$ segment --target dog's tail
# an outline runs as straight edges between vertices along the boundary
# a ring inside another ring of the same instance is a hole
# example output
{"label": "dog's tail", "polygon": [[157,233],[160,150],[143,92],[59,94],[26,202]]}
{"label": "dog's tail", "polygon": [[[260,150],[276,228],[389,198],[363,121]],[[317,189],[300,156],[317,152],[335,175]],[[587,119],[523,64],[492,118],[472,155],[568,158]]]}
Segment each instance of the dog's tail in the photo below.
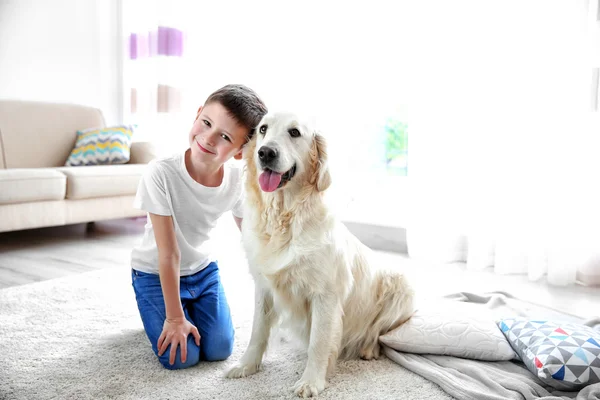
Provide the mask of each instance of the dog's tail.
{"label": "dog's tail", "polygon": [[414,313],[415,309],[414,291],[405,276],[396,272],[381,271],[381,275],[377,281],[376,301],[378,313],[373,322],[379,327],[379,335],[384,334],[398,327],[410,319]]}

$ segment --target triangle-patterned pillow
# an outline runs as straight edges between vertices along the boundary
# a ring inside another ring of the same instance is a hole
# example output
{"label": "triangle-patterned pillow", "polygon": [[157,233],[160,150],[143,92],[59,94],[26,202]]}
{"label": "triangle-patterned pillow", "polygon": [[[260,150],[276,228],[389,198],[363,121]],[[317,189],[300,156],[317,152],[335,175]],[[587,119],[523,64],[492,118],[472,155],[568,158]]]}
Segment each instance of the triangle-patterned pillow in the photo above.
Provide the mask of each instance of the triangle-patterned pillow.
{"label": "triangle-patterned pillow", "polygon": [[521,318],[511,318],[498,321],[498,325],[515,351],[521,358],[530,371],[545,383],[560,390],[579,390],[587,385],[600,382],[600,333],[585,325]]}

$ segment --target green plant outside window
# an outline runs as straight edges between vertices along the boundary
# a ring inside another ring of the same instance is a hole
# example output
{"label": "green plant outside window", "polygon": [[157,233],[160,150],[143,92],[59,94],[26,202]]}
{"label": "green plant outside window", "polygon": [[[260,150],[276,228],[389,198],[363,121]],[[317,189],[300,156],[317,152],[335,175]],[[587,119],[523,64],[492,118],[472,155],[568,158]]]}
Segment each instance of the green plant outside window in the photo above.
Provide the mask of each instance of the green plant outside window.
{"label": "green plant outside window", "polygon": [[385,145],[386,154],[385,159],[388,172],[393,175],[403,176],[407,176],[408,148],[408,127],[406,123],[394,118],[390,118],[385,125],[386,140]]}

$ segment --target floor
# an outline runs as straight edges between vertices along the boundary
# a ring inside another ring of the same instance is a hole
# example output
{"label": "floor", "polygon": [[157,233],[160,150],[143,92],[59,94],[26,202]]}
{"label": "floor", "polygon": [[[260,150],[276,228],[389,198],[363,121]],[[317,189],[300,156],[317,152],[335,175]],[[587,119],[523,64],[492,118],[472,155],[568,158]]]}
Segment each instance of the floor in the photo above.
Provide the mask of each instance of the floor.
{"label": "floor", "polygon": [[[144,230],[145,218],[97,222],[90,226],[83,224],[4,233],[0,233],[0,289],[105,268],[129,268],[130,249],[140,241]],[[564,287],[552,287],[543,282],[529,282],[525,276],[502,276],[489,271],[471,271],[466,269],[464,264],[427,265],[410,259],[402,254],[380,251],[375,251],[376,261],[401,266],[412,279],[418,292],[427,296],[437,296],[459,291],[481,292],[498,291],[508,292],[517,297],[585,318],[600,314],[600,288],[576,286]],[[231,246],[239,246],[239,233],[231,218],[226,218],[218,223],[215,234],[222,246],[219,251],[226,251]]]}

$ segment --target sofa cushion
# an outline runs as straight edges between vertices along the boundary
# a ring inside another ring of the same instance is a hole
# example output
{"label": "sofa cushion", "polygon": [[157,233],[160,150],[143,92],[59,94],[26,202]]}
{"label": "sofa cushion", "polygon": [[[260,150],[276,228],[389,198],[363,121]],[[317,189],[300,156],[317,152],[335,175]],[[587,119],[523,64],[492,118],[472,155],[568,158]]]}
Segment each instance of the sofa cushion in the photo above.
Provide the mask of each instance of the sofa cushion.
{"label": "sofa cushion", "polygon": [[114,196],[136,194],[138,183],[147,164],[123,164],[125,165],[101,166],[63,167],[55,168],[67,176],[67,184],[66,199],[82,199],[100,197]]}
{"label": "sofa cushion", "polygon": [[4,158],[4,168],[46,168],[63,166],[74,145],[76,137],[76,131],[88,128],[105,126],[103,115],[99,109],[80,105],[30,101],[8,100],[0,100],[0,138],[3,144]]}
{"label": "sofa cushion", "polygon": [[37,201],[62,200],[65,198],[66,186],[66,179],[65,175],[53,168],[18,168],[12,169],[0,170],[0,204],[9,204]]}
{"label": "sofa cushion", "polygon": [[133,132],[133,126],[120,125],[112,127],[81,130],[77,132],[77,138],[73,149],[66,162],[65,166],[109,165],[114,164],[124,164],[128,162],[130,158],[130,149]]}

